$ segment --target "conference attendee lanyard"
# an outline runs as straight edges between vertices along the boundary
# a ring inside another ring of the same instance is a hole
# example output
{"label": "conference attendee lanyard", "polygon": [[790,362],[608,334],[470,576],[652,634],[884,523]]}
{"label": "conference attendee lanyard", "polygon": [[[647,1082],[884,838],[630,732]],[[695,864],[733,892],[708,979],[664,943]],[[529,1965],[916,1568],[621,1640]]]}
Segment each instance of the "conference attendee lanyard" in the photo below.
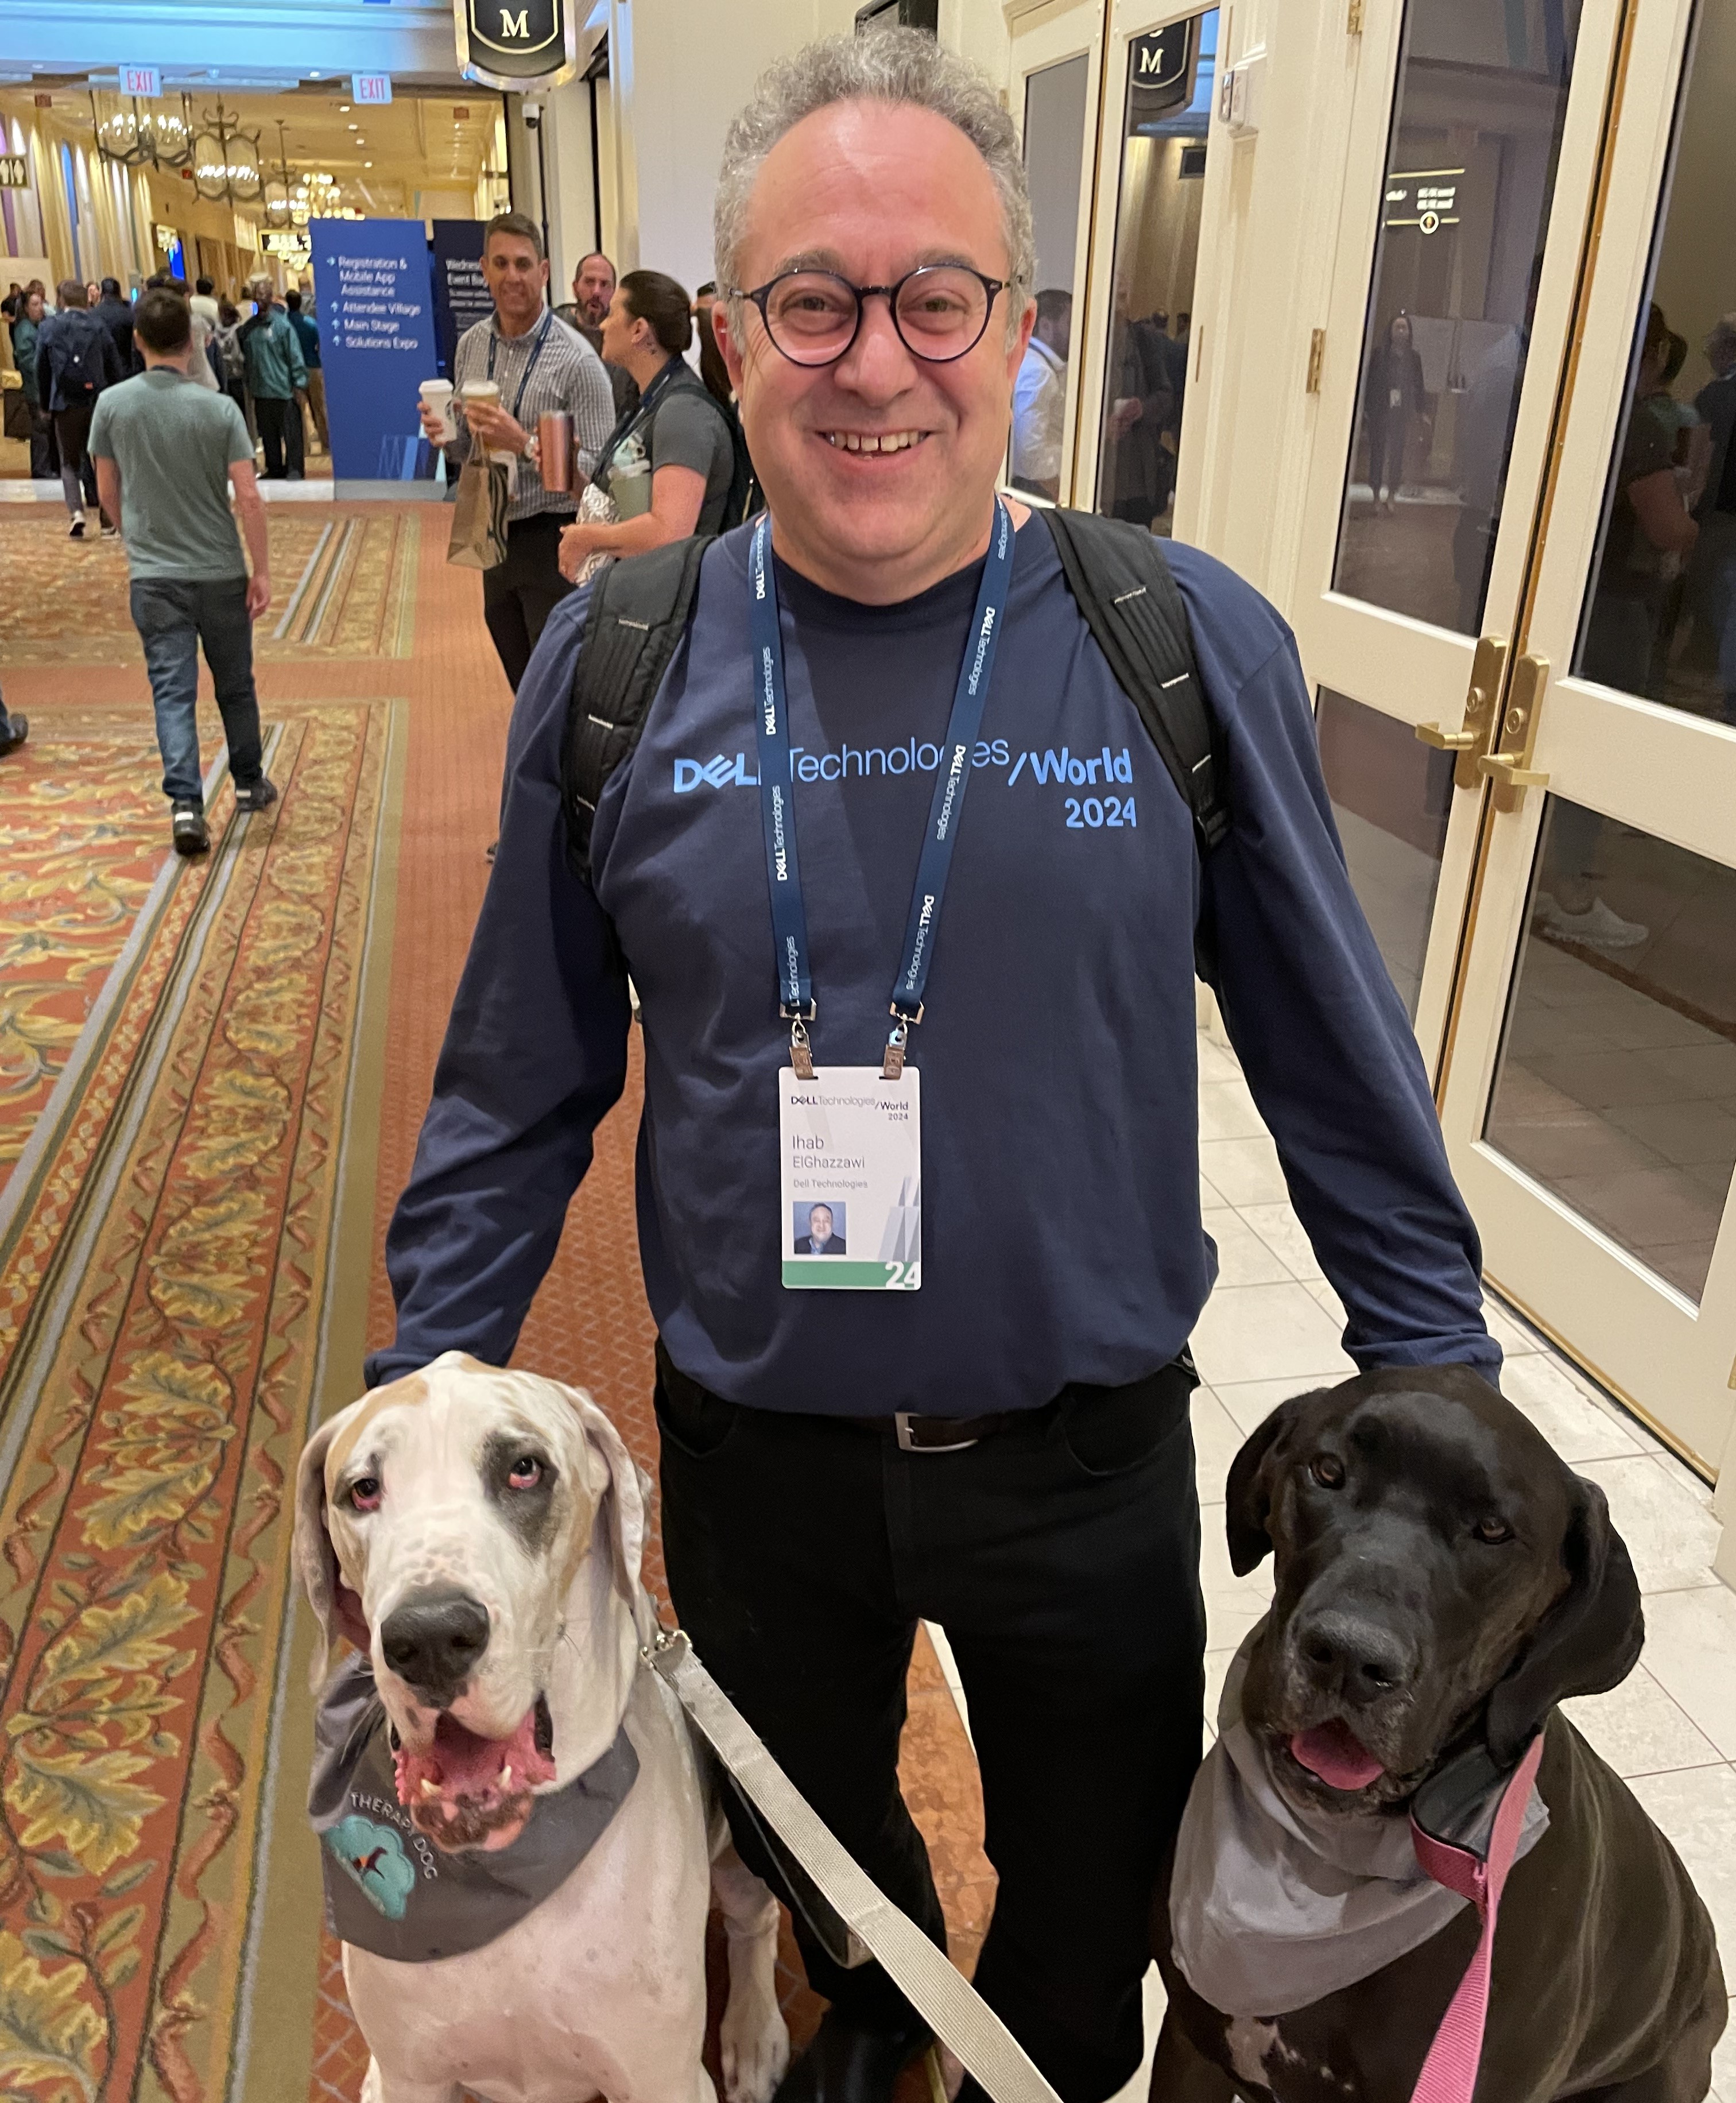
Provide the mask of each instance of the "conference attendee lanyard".
{"label": "conference attendee lanyard", "polygon": [[791,1065],[780,1074],[783,1282],[788,1287],[916,1290],[921,1286],[920,1074],[908,1061],[911,1030],[921,1021],[939,920],[1003,619],[1013,561],[1014,526],[1006,505],[997,497],[987,561],[957,679],[890,1004],[892,1020],[880,1067],[815,1067],[808,1028],[816,1014],[795,822],[792,754],[779,617],[767,514],[761,514],[750,543],[749,585],[758,775],[780,1015],[791,1024]]}
{"label": "conference attendee lanyard", "polygon": [[[531,377],[545,344],[550,329],[555,324],[553,312],[545,311],[544,320],[521,378],[511,413],[516,422],[518,419]],[[495,327],[491,333],[486,377],[491,381],[494,378],[497,350],[501,340],[497,319]]]}

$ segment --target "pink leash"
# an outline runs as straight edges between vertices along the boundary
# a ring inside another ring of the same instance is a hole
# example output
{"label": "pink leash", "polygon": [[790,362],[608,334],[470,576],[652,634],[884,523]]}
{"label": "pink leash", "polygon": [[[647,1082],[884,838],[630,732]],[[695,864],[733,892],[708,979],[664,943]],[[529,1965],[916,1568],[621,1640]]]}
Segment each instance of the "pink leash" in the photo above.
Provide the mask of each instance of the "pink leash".
{"label": "pink leash", "polygon": [[1487,2014],[1494,1945],[1501,1895],[1516,1853],[1525,1812],[1542,1756],[1543,1737],[1539,1731],[1514,1772],[1495,1814],[1485,1861],[1470,1851],[1428,1835],[1413,1821],[1413,1841],[1417,1860],[1429,1878],[1475,1904],[1482,1921],[1478,1945],[1436,2034],[1414,2089],[1411,2103],[1472,2103],[1477,2078]]}

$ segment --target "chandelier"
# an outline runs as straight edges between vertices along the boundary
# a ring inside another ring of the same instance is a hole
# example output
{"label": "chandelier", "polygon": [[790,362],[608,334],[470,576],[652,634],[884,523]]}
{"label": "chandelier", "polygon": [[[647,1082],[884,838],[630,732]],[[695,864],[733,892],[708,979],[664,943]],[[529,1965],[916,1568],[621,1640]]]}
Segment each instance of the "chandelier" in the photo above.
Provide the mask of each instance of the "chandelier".
{"label": "chandelier", "polygon": [[287,162],[286,123],[278,118],[279,151],[277,163],[263,175],[261,193],[266,216],[272,225],[282,229],[293,222],[297,179]]}
{"label": "chandelier", "polygon": [[195,191],[202,198],[229,204],[262,202],[268,196],[258,131],[248,131],[239,123],[238,113],[226,109],[220,97],[215,112],[206,110],[193,134],[190,158]]}
{"label": "chandelier", "polygon": [[192,161],[193,147],[190,109],[184,95],[180,115],[142,103],[139,98],[113,98],[114,105],[104,113],[94,90],[90,92],[95,145],[100,158],[130,167],[181,168]]}

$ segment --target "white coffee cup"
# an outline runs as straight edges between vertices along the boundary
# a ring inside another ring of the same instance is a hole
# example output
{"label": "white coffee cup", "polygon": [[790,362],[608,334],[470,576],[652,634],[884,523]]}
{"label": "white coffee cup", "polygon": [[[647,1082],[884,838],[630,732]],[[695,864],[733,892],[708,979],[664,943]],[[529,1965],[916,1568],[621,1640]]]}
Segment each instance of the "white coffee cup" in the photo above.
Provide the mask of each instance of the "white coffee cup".
{"label": "white coffee cup", "polygon": [[[499,384],[492,380],[483,379],[467,381],[461,389],[461,398],[465,404],[498,407],[500,404],[501,395]],[[510,460],[513,456],[508,450],[483,447],[483,456],[490,460]]]}
{"label": "white coffee cup", "polygon": [[438,442],[444,444],[455,442],[458,436],[457,420],[451,405],[454,389],[451,383],[439,378],[422,382],[420,389],[420,399],[439,421]]}

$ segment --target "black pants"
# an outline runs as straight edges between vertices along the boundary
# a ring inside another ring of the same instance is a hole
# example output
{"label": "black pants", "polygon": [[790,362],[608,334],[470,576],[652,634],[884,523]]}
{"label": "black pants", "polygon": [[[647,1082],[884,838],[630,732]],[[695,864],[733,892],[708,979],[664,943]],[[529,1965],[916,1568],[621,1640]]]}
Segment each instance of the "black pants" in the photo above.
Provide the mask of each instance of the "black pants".
{"label": "black pants", "polygon": [[302,478],[304,468],[303,421],[300,403],[292,398],[286,400],[255,396],[255,405],[259,434],[264,449],[265,478]]}
{"label": "black pants", "polygon": [[510,685],[516,693],[535,647],[553,608],[574,589],[558,570],[558,543],[562,527],[572,522],[569,514],[540,514],[508,523],[506,562],[483,573],[485,620]]}
{"label": "black pants", "polygon": [[[899,1791],[896,1767],[916,1621],[935,1619],[950,1637],[965,1687],[985,1798],[987,1852],[999,1874],[998,1900],[975,1981],[1068,2103],[1102,2103],[1134,2073],[1142,2052],[1140,1985],[1149,1959],[1149,1913],[1157,1874],[1201,1756],[1205,1630],[1188,1398],[1194,1376],[1178,1363],[1128,1389],[1072,1389],[1022,1424],[958,1453],[905,1453],[886,1433],[844,1421],[733,1406],[687,1381],[659,1348],[662,1526],[671,1598],[700,1656],[846,1848],[890,1897],[942,1944],[944,1927],[924,1846]],[[908,2010],[877,1965],[843,1970],[797,1918],[810,1984],[857,2021],[890,2028]],[[775,1883],[763,1846],[743,1819],[735,1834],[744,1860]]]}
{"label": "black pants", "polygon": [[38,407],[31,409],[30,470],[33,479],[58,479],[60,475],[60,453],[51,414]]}
{"label": "black pants", "polygon": [[99,509],[98,488],[95,469],[87,447],[95,398],[90,400],[53,412],[51,422],[60,461],[60,474],[68,510],[75,514],[82,509]]}

